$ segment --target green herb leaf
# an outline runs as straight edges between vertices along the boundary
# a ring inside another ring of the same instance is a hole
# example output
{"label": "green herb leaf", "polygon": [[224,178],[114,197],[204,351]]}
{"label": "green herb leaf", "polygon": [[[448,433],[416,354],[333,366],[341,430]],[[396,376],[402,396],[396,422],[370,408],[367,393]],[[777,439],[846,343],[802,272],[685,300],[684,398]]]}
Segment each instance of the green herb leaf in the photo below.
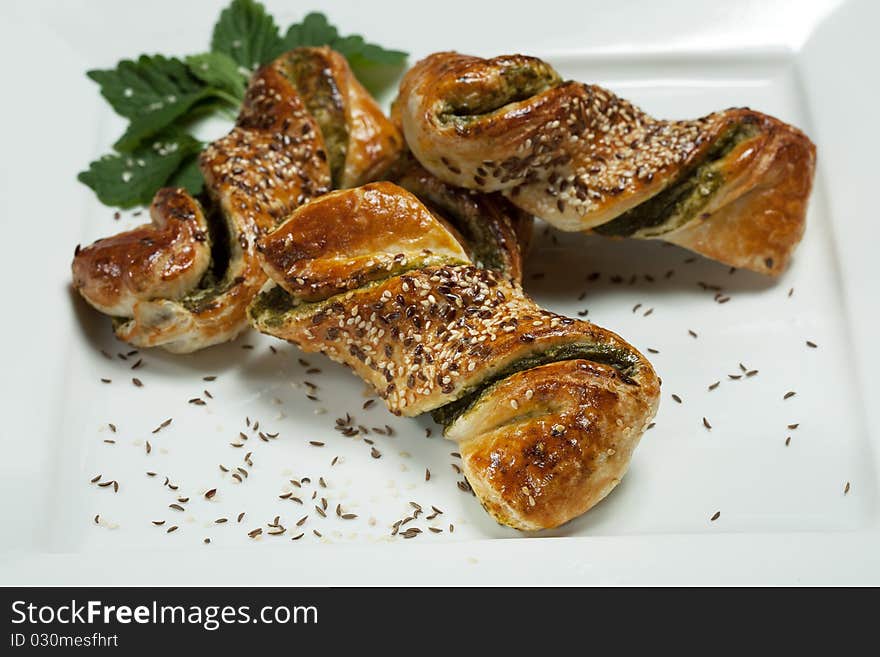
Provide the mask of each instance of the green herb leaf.
{"label": "green herb leaf", "polygon": [[154,110],[131,119],[127,130],[114,145],[115,149],[123,153],[131,152],[145,141],[171,126],[179,119],[185,115],[200,101],[213,95],[213,90],[207,88],[197,94],[176,100]]}
{"label": "green herb leaf", "polygon": [[283,41],[283,49],[288,50],[303,46],[328,46],[344,55],[353,67],[378,66],[401,66],[409,55],[404,51],[387,50],[375,44],[368,43],[361,36],[355,35],[341,37],[336,27],[330,24],[323,13],[313,12],[307,15],[301,23],[290,25]]}
{"label": "green herb leaf", "polygon": [[115,69],[89,71],[86,75],[100,85],[102,94],[119,115],[130,118],[141,115],[148,106],[167,103],[169,96],[180,98],[202,91],[205,85],[191,74],[187,66],[177,58],[167,58],[161,55],[149,56],[143,55],[135,61],[127,60],[120,61]]}
{"label": "green herb leaf", "polygon": [[275,58],[284,51],[284,45],[279,33],[279,29],[271,15],[267,13],[263,5],[253,0],[234,0],[229,6],[223,10],[213,32],[211,44],[211,51],[225,54],[238,64],[251,71]]}
{"label": "green herb leaf", "polygon": [[395,50],[387,50],[378,45],[365,42],[362,37],[354,35],[335,40],[330,46],[345,56],[353,67],[368,66],[398,66],[404,64],[409,53]]}
{"label": "green herb leaf", "polygon": [[320,46],[331,45],[339,38],[338,30],[328,22],[326,17],[323,13],[312,12],[307,15],[301,23],[290,25],[283,41],[285,51],[304,46]]}
{"label": "green herb leaf", "polygon": [[130,151],[136,147],[144,140],[164,130],[199,101],[213,93],[202,81],[193,75],[185,64],[176,58],[167,58],[160,55],[150,56],[143,55],[135,61],[122,60],[115,69],[89,71],[87,75],[101,86],[101,92],[117,113],[130,119],[129,129],[114,146],[117,150]]}
{"label": "green herb leaf", "polygon": [[187,57],[186,63],[192,74],[216,90],[220,90],[229,94],[229,101],[236,105],[240,104],[244,97],[247,81],[247,75],[237,63],[227,55],[221,52],[211,52]]}
{"label": "green herb leaf", "polygon": [[198,195],[204,189],[204,179],[199,164],[198,151],[188,156],[170,178],[160,186],[180,187],[184,188],[193,195]]}
{"label": "green herb leaf", "polygon": [[[202,144],[189,135],[177,134],[161,136],[147,146],[143,146],[128,154],[111,154],[91,163],[89,169],[78,174],[78,180],[90,187],[105,205],[127,208],[150,203],[155,192],[169,181],[185,160],[201,150]],[[189,173],[181,173],[180,180],[186,181],[181,185],[189,187],[194,182]]]}

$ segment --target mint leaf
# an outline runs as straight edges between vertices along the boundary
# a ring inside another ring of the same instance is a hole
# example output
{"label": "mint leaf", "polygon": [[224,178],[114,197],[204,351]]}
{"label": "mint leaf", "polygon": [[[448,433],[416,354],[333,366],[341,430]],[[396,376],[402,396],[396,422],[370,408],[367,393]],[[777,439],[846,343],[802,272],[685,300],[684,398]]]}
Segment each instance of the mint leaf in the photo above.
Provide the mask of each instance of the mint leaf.
{"label": "mint leaf", "polygon": [[339,38],[338,30],[328,22],[326,17],[323,13],[312,12],[307,15],[300,24],[294,24],[289,27],[283,41],[285,51],[304,46],[323,46],[332,44]]}
{"label": "mint leaf", "polygon": [[285,50],[279,33],[279,29],[271,15],[267,13],[263,5],[253,0],[234,0],[229,6],[223,10],[214,28],[211,43],[211,51],[226,54],[238,64],[251,71],[275,58]]}
{"label": "mint leaf", "polygon": [[150,56],[143,55],[135,61],[122,60],[115,69],[90,71],[86,74],[100,85],[101,92],[117,113],[130,119],[130,124],[126,132],[114,146],[119,151],[130,151],[135,148],[144,140],[164,130],[201,100],[212,95],[214,91],[193,75],[185,64],[176,58],[167,58],[160,55]]}
{"label": "mint leaf", "polygon": [[135,61],[123,60],[118,63],[115,69],[87,71],[87,76],[99,84],[101,93],[117,113],[129,119],[143,114],[151,106],[165,105],[169,97],[181,98],[202,91],[205,85],[202,81],[192,75],[188,67],[177,58],[167,58],[161,55],[149,56],[143,55]]}
{"label": "mint leaf", "polygon": [[[126,208],[150,203],[155,192],[166,183],[179,168],[186,158],[198,153],[203,145],[189,135],[169,135],[157,139],[148,146],[143,146],[130,153],[106,155],[90,164],[89,169],[78,174],[78,180],[91,188],[105,205]],[[192,185],[192,179],[187,175],[183,179]]]}
{"label": "mint leaf", "polygon": [[145,140],[156,135],[167,128],[190,111],[198,102],[215,94],[214,90],[206,88],[199,92],[180,98],[169,96],[167,101],[161,105],[157,105],[143,114],[132,118],[126,131],[114,144],[114,148],[121,152],[130,152],[140,145]]}
{"label": "mint leaf", "polygon": [[162,186],[179,187],[183,187],[193,195],[200,194],[204,187],[204,178],[200,169],[198,153],[193,153],[186,158],[180,166]]}
{"label": "mint leaf", "polygon": [[336,27],[330,24],[324,14],[315,12],[307,15],[301,23],[290,25],[283,41],[283,50],[290,50],[297,47],[308,46],[328,46],[345,56],[357,78],[373,93],[379,93],[395,80],[400,68],[405,64],[408,54],[402,51],[384,49],[378,45],[367,42],[359,35],[340,36]]}
{"label": "mint leaf", "polygon": [[345,56],[353,67],[360,66],[401,66],[406,60],[409,53],[393,50],[387,50],[377,45],[366,42],[361,36],[354,35],[338,39],[330,46]]}
{"label": "mint leaf", "polygon": [[221,52],[211,52],[187,57],[186,63],[192,74],[215,89],[228,93],[235,104],[240,104],[243,99],[247,82],[247,75],[237,63],[229,56]]}
{"label": "mint leaf", "polygon": [[405,62],[408,54],[402,51],[387,50],[375,44],[368,43],[361,36],[355,35],[341,37],[336,27],[330,24],[323,13],[313,12],[307,15],[301,23],[290,25],[283,41],[283,49],[288,50],[303,46],[328,46],[344,55],[352,66],[399,66]]}

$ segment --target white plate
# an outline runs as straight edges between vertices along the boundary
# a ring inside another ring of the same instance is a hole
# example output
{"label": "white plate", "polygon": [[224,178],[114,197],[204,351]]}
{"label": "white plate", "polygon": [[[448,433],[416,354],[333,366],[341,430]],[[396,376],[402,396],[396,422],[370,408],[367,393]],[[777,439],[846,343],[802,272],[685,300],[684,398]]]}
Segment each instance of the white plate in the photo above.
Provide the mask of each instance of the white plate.
{"label": "white plate", "polygon": [[[107,149],[121,127],[83,72],[144,52],[187,53],[204,48],[222,2],[158,2],[3,3],[0,25],[5,87],[14,91],[0,110],[4,132],[2,168],[4,310],[0,494],[3,521],[0,583],[277,584],[451,583],[880,583],[877,478],[880,444],[877,372],[880,356],[874,334],[877,317],[875,158],[880,146],[873,122],[879,95],[875,83],[877,6],[866,2],[614,3],[601,2],[481,3],[454,1],[422,6],[407,2],[335,3],[323,9],[343,30],[410,51],[412,61],[434,50],[451,48],[486,55],[515,51],[545,56],[567,77],[604,84],[659,116],[689,117],[732,105],[750,105],[803,127],[819,145],[819,169],[805,237],[791,269],[777,282],[726,268],[657,243],[612,242],[538,228],[525,285],[544,306],[570,315],[589,308],[589,318],[648,350],[665,383],[661,408],[622,485],[589,514],[540,539],[498,527],[456,483],[454,444],[424,434],[431,421],[394,419],[378,404],[363,411],[364,385],[341,368],[315,355],[306,359],[322,372],[308,374],[295,349],[250,332],[237,342],[188,357],[147,351],[125,360],[100,356],[129,350],[112,338],[109,322],[77,301],[67,288],[72,247],[142,221],[128,213],[118,222],[74,176],[90,159]],[[333,431],[334,419],[348,412],[367,427],[393,426],[395,436],[370,435],[382,457],[372,459],[369,444]],[[410,501],[445,512],[431,521],[412,521],[425,532],[413,540],[389,536],[391,523],[411,513]],[[248,479],[239,485],[217,466],[241,467],[245,452],[253,452]],[[246,536],[278,515],[289,530],[284,536]],[[280,24],[299,18],[289,3],[269,2]],[[246,416],[280,437],[266,443],[246,427]],[[722,286],[731,302],[719,305],[700,283]],[[120,483],[119,493],[88,483],[97,474]],[[303,539],[292,542],[296,521],[307,514]],[[177,496],[191,498],[184,513],[169,508]],[[306,380],[319,385],[317,403],[306,398]],[[734,382],[741,363],[759,373]],[[323,496],[329,501],[326,519],[312,508]],[[288,480],[306,476],[313,482],[296,491]],[[250,436],[244,448],[232,448],[240,430]],[[338,519],[336,504],[359,518]],[[212,487],[220,491],[210,503],[201,494]],[[278,498],[289,491],[304,504]],[[168,417],[173,424],[152,433]]]}

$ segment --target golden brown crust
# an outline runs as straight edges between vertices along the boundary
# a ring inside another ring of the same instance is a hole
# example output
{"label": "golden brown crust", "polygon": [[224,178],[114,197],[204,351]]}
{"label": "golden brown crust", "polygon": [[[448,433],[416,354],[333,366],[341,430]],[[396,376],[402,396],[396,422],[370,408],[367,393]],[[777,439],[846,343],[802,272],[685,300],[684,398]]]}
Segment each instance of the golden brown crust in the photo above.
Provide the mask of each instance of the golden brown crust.
{"label": "golden brown crust", "polygon": [[[555,526],[589,509],[620,480],[641,433],[656,410],[660,383],[646,359],[618,336],[590,323],[567,318],[539,308],[514,281],[496,271],[455,263],[427,267],[411,261],[412,269],[309,304],[303,297],[320,288],[330,293],[339,289],[336,259],[341,246],[359,255],[376,243],[368,230],[353,235],[351,243],[342,244],[334,235],[360,220],[362,191],[350,190],[333,195],[331,213],[318,208],[328,197],[299,208],[284,225],[272,248],[272,262],[295,263],[299,271],[330,272],[326,288],[293,286],[291,296],[279,286],[290,286],[285,267],[263,263],[273,280],[250,306],[251,323],[260,331],[290,341],[309,353],[317,351],[347,365],[377,391],[393,413],[409,416],[434,409],[447,409],[448,437],[461,442],[466,475],[484,506],[501,522],[524,530]],[[413,214],[412,226],[425,222],[428,230],[451,242],[453,236],[406,192],[386,183],[380,201]],[[282,253],[286,247],[292,251],[289,260]],[[333,245],[326,250],[315,247],[327,243]]]}
{"label": "golden brown crust", "polygon": [[447,437],[459,440],[465,476],[486,509],[502,523],[527,530],[555,527],[585,512],[606,496],[622,479],[641,436],[656,411],[660,390],[655,376],[644,371],[638,375],[639,385],[623,382],[613,367],[585,360],[566,360],[545,365],[514,374],[487,391],[476,406],[447,429]]}
{"label": "golden brown crust", "polygon": [[356,79],[345,57],[327,47],[301,47],[286,53],[280,60],[286,74],[306,100],[309,111],[316,119],[322,131],[327,146],[334,186],[342,188],[355,187],[378,179],[396,160],[403,148],[403,139],[398,129],[384,114],[376,102]]}
{"label": "golden brown crust", "polygon": [[[275,230],[259,239],[257,247],[263,267],[273,280],[294,296],[306,300],[319,300],[382,278],[386,278],[415,267],[414,263],[467,261],[467,256],[458,242],[412,194],[389,182],[379,182],[355,189],[330,193],[296,210]],[[337,222],[339,217],[346,217],[349,221],[337,231],[328,231],[326,227]]]}
{"label": "golden brown crust", "polygon": [[468,190],[445,183],[422,167],[408,151],[389,173],[389,178],[413,194],[442,220],[451,224],[474,263],[481,267],[496,269],[514,280],[521,281],[523,270],[523,259],[530,243],[533,223],[533,217],[515,206],[499,194],[489,194]]}
{"label": "golden brown crust", "polygon": [[[586,230],[604,225],[693,173],[707,158],[718,157],[716,149],[732,128],[748,123],[760,133],[752,142],[760,160],[775,163],[749,181],[759,194],[742,188],[742,180],[724,179],[718,198],[731,197],[731,186],[738,190],[738,204],[729,204],[714,240],[708,236],[715,222],[711,215],[699,236],[679,235],[679,243],[724,262],[773,274],[780,272],[802,234],[806,207],[814,171],[815,147],[803,133],[773,118],[750,110],[729,110],[691,121],[665,121],[652,118],[630,103],[597,86],[561,81],[553,69],[538,59],[517,55],[483,59],[452,53],[437,53],[420,62],[404,76],[393,112],[413,153],[428,170],[448,183],[482,191],[501,191],[520,207],[565,230]],[[733,240],[732,223],[749,234],[755,227],[741,218],[757,212],[764,216],[760,228],[743,240]],[[766,247],[759,240],[768,235],[774,242]],[[784,145],[785,155],[778,157],[774,151]],[[723,155],[722,173],[731,155]]]}
{"label": "golden brown crust", "polygon": [[374,387],[393,413],[411,417],[454,401],[515,362],[567,345],[594,344],[628,351],[637,360],[637,352],[617,335],[588,322],[567,318],[539,308],[518,285],[493,272],[468,265],[447,265],[417,269],[372,285],[338,295],[314,306],[296,307],[282,316],[251,311],[252,321],[258,330],[294,343],[306,352],[319,352],[350,366],[358,375]]}
{"label": "golden brown crust", "polygon": [[721,174],[727,182],[695,221],[665,235],[663,239],[729,265],[776,276],[785,271],[795,248],[803,236],[808,201],[811,190],[815,165],[815,148],[800,131],[772,117],[747,110],[729,110],[725,113],[736,122],[753,121],[761,125],[758,136],[741,144],[726,158]]}
{"label": "golden brown crust", "polygon": [[150,209],[152,223],[100,240],[82,249],[78,247],[72,264],[73,286],[89,304],[105,314],[121,317],[130,316],[137,302],[158,297],[179,298],[198,283],[210,264],[210,245],[206,219],[199,203],[183,189],[164,188],[158,191]]}
{"label": "golden brown crust", "polygon": [[[300,205],[330,190],[330,157],[319,120],[309,112],[311,106],[326,124],[344,133],[344,182],[352,183],[376,175],[398,157],[402,142],[399,133],[355,79],[342,56],[327,49],[306,48],[287,53],[259,70],[252,76],[235,129],[206,148],[199,159],[207,190],[217,209],[217,239],[227,241],[228,262],[214,262],[210,269],[208,245],[162,286],[150,280],[160,275],[158,267],[173,254],[181,261],[187,252],[183,247],[186,236],[168,236],[145,247],[140,232],[110,238],[82,253],[74,264],[74,283],[97,308],[116,315],[116,336],[138,346],[161,346],[170,351],[187,352],[233,339],[247,327],[247,306],[267,279],[255,257],[255,241]],[[96,273],[98,257],[106,260],[112,252],[113,266]],[[145,229],[152,237],[156,229]]]}
{"label": "golden brown crust", "polygon": [[233,339],[247,327],[247,306],[265,282],[265,275],[255,257],[255,241],[298,205],[329,190],[330,178],[320,131],[284,72],[281,61],[277,60],[258,71],[252,78],[236,125],[229,134],[214,142],[201,154],[200,164],[209,192],[225,221],[229,247],[229,262],[221,280],[205,290],[192,290],[190,297],[182,302],[166,299],[158,299],[136,305],[129,321],[117,326],[117,336],[137,346],[162,346],[173,352],[188,352]]}

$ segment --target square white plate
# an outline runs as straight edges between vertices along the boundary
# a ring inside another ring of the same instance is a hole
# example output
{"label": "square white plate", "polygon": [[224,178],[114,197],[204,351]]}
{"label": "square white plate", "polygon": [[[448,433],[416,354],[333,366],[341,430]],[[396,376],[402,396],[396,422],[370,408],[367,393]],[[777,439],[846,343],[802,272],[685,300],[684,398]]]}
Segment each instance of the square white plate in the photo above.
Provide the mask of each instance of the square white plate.
{"label": "square white plate", "polygon": [[[733,105],[749,105],[802,127],[818,144],[819,166],[806,235],[790,270],[778,281],[727,268],[658,243],[615,242],[537,228],[524,284],[541,304],[569,315],[589,310],[588,318],[619,333],[650,356],[664,381],[661,409],[620,487],[583,518],[536,538],[498,527],[456,483],[454,444],[443,440],[429,419],[395,419],[378,403],[364,410],[364,385],[339,366],[297,350],[250,332],[234,343],[186,357],[150,351],[119,358],[131,349],[113,339],[108,322],[71,295],[68,284],[73,247],[144,221],[128,211],[118,222],[74,176],[110,144],[123,127],[83,73],[142,53],[185,54],[205,49],[222,2],[106,2],[4,3],[0,11],[0,44],[8,96],[0,112],[4,133],[2,171],[4,318],[0,334],[3,349],[0,584],[295,584],[440,583],[880,583],[877,477],[880,449],[877,322],[875,161],[880,143],[872,122],[879,97],[875,83],[877,7],[869,2],[615,2],[476,3],[451,0],[440,6],[404,2],[326,3],[302,8],[322,10],[344,31],[411,52],[411,62],[435,50],[453,49],[485,55],[519,52],[546,57],[566,77],[603,84],[658,116],[688,118]],[[424,532],[412,540],[389,536],[392,523],[413,513],[410,501],[444,514],[410,521]],[[369,432],[373,444],[335,432],[335,419],[348,413],[366,428],[392,426],[394,436]],[[301,17],[287,2],[266,3],[283,26]],[[277,516],[288,529],[284,536],[247,537]],[[97,475],[119,482],[119,491],[89,483]],[[218,466],[249,471],[241,485]],[[184,512],[169,508],[179,497],[189,498]],[[716,304],[714,285],[732,299]],[[357,519],[339,519],[336,505]],[[327,518],[314,509],[327,499]],[[312,401],[306,381],[318,386]],[[298,489],[289,481],[310,478]]]}

